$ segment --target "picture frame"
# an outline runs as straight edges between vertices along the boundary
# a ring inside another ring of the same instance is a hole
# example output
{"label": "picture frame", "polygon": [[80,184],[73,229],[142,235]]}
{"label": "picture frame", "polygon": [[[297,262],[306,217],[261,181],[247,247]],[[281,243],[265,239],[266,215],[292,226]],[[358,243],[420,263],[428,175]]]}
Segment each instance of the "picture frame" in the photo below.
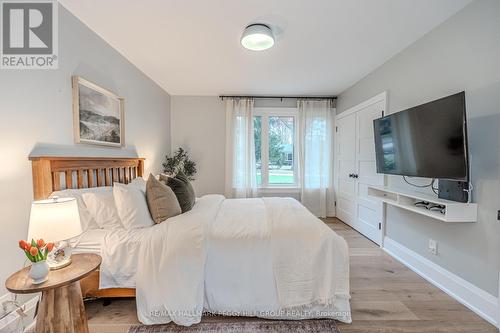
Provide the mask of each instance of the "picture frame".
{"label": "picture frame", "polygon": [[79,76],[72,76],[74,137],[75,143],[109,146],[110,147],[125,147],[124,99],[112,92]]}

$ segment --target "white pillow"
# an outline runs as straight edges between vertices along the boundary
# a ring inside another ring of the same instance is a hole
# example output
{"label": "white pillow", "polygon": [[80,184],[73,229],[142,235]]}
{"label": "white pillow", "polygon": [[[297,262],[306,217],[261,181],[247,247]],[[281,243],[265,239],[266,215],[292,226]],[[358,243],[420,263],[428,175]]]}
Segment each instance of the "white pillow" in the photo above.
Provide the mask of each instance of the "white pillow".
{"label": "white pillow", "polygon": [[69,189],[58,191],[53,192],[50,196],[50,198],[57,197],[63,198],[72,197],[76,198],[79,211],[80,219],[83,231],[86,231],[90,229],[98,229],[99,227],[95,220],[92,217],[86,206],[82,196],[85,193],[101,193],[105,192],[112,193],[112,187],[108,186],[109,187],[102,187],[79,189]]}
{"label": "white pillow", "polygon": [[146,191],[146,186],[147,182],[142,177],[138,177],[134,179],[130,182],[131,185],[136,187],[141,190],[145,195]]}
{"label": "white pillow", "polygon": [[135,229],[153,226],[154,222],[151,217],[146,200],[145,193],[132,183],[126,185],[118,183],[114,183],[113,194],[119,217],[124,227],[128,229]]}
{"label": "white pillow", "polygon": [[105,192],[97,193],[93,192],[87,193],[82,194],[83,200],[90,214],[100,228],[105,229],[114,229],[123,227],[120,221],[114,200],[113,192]]}

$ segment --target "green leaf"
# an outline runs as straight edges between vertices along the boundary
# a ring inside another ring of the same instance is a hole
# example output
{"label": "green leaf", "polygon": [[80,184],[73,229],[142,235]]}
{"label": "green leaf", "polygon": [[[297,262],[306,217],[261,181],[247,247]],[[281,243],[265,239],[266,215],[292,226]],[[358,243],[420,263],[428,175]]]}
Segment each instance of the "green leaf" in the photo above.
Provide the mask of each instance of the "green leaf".
{"label": "green leaf", "polygon": [[180,146],[173,154],[172,156],[166,154],[165,161],[162,165],[163,167],[163,171],[168,174],[175,175],[181,170],[190,180],[195,180],[195,174],[197,173],[196,164],[195,162],[190,160],[187,152]]}
{"label": "green leaf", "polygon": [[28,259],[32,262],[34,262],[35,259],[34,258],[29,252],[25,250],[26,251],[24,251]]}

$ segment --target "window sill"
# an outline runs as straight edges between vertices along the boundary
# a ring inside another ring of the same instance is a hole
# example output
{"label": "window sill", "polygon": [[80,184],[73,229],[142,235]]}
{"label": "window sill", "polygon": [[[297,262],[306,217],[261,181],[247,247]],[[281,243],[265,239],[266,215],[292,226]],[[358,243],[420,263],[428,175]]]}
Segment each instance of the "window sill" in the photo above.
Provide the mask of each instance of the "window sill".
{"label": "window sill", "polygon": [[258,192],[263,193],[300,193],[301,191],[302,190],[298,187],[291,186],[289,187],[259,187],[257,190]]}

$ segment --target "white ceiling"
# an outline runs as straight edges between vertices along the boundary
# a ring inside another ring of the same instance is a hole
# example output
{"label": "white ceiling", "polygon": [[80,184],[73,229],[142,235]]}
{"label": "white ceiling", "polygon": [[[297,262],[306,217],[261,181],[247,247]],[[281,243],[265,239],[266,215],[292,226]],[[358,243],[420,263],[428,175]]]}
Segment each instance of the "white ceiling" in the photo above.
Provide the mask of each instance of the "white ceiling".
{"label": "white ceiling", "polygon": [[[465,6],[471,0],[242,0],[145,0],[141,1],[107,0],[59,0],[62,4],[146,74],[172,95],[264,94],[269,95],[336,95],[346,89]],[[253,52],[242,48],[239,42],[242,31],[248,23],[261,22],[272,26],[277,38],[275,46],[267,51]]]}

